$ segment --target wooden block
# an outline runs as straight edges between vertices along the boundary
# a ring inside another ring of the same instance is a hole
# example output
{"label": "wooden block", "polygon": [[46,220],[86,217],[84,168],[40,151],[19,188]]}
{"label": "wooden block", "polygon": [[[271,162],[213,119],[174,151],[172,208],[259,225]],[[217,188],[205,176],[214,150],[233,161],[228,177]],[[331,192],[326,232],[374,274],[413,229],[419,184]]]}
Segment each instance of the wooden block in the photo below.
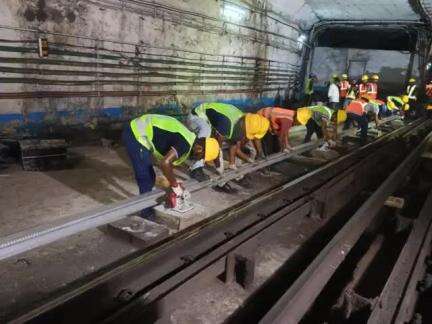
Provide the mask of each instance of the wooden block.
{"label": "wooden block", "polygon": [[169,235],[169,231],[167,227],[145,219],[138,216],[131,216],[124,219],[108,224],[108,228],[111,233],[116,236],[128,241],[133,244],[142,247],[151,245],[165,238]]}

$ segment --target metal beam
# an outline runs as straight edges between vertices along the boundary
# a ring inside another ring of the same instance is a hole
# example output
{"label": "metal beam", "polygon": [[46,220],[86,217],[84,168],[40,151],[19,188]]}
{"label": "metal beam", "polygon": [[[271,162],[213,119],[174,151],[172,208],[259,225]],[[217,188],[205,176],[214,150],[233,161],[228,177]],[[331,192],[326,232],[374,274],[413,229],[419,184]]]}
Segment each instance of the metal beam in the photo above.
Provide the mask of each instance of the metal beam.
{"label": "metal beam", "polygon": [[358,210],[347,223],[328,244],[296,281],[291,287],[279,300],[274,306],[262,319],[259,323],[277,323],[292,324],[300,322],[300,321],[309,309],[332,276],[364,232],[378,214],[388,196],[392,194],[405,179],[417,162],[420,154],[428,139],[432,137],[432,132],[399,166],[382,184],[375,192]]}

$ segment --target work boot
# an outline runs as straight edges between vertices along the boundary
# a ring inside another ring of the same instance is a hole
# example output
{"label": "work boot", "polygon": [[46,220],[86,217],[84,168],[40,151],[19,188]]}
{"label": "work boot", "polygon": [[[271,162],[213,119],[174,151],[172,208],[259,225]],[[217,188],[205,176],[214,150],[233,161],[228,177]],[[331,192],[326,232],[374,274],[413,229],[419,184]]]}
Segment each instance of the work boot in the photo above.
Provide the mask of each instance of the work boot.
{"label": "work boot", "polygon": [[209,180],[210,178],[209,176],[204,173],[203,168],[196,168],[198,169],[191,170],[190,175],[191,177],[199,182],[203,182]]}

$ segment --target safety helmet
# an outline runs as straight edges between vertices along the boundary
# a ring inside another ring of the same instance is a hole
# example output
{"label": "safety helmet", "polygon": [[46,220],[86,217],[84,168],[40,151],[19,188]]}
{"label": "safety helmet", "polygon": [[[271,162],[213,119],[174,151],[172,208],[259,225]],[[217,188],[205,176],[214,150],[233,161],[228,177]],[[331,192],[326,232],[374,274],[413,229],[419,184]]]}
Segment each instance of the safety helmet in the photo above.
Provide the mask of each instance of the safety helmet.
{"label": "safety helmet", "polygon": [[367,82],[369,80],[369,76],[365,74],[366,75],[362,75],[361,80],[365,82]]}
{"label": "safety helmet", "polygon": [[306,125],[308,121],[312,116],[312,112],[309,108],[305,107],[297,109],[297,118],[298,122],[302,125]]}
{"label": "safety helmet", "polygon": [[218,141],[214,138],[208,137],[210,138],[206,138],[205,143],[205,153],[204,160],[207,162],[215,160],[218,156],[220,151],[220,147]]}
{"label": "safety helmet", "polygon": [[402,98],[402,100],[405,104],[409,103],[409,96],[405,95],[403,96],[402,96],[401,100]]}
{"label": "safety helmet", "polygon": [[347,114],[345,110],[341,109],[339,109],[337,113],[337,122],[338,124],[341,123],[345,122],[347,118]]}
{"label": "safety helmet", "polygon": [[416,81],[416,79],[414,78],[410,78],[408,82],[411,83],[415,83]]}
{"label": "safety helmet", "polygon": [[405,111],[408,111],[410,109],[410,105],[409,104],[405,104],[403,107],[404,112]]}
{"label": "safety helmet", "polygon": [[379,75],[378,74],[374,74],[371,78],[372,78],[372,80],[378,81],[379,79]]}
{"label": "safety helmet", "polygon": [[248,113],[247,112],[245,119],[246,137],[251,140],[254,139],[260,139],[264,137],[268,130],[270,125],[270,123],[268,119],[258,114]]}
{"label": "safety helmet", "polygon": [[348,80],[348,75],[346,74],[342,74],[341,77],[343,80]]}

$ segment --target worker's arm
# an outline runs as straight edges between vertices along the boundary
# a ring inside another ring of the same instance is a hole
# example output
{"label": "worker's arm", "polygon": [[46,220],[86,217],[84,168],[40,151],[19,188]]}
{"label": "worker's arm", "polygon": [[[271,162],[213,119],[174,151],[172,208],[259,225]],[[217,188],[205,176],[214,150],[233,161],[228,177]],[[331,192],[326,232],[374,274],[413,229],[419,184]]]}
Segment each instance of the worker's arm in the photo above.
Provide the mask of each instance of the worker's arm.
{"label": "worker's arm", "polygon": [[241,149],[241,141],[239,141],[235,144],[233,144],[230,146],[229,155],[229,162],[230,166],[236,165],[235,164],[235,160],[236,156],[237,156],[241,159],[247,162],[250,162],[250,160],[249,156],[244,153]]}
{"label": "worker's arm", "polygon": [[378,127],[380,124],[379,118],[377,113],[376,115],[375,113],[374,118],[374,119],[376,127]]}
{"label": "worker's arm", "polygon": [[173,163],[178,157],[177,158],[177,153],[172,147],[167,154],[164,157],[160,163],[160,166],[162,170],[163,174],[167,179],[169,182],[171,187],[177,187],[178,184],[174,174],[173,167]]}
{"label": "worker's arm", "polygon": [[257,151],[257,156],[260,157],[264,157],[264,154],[261,141],[262,140],[256,139],[254,140],[253,140],[255,147]]}
{"label": "worker's arm", "polygon": [[[223,140],[224,140],[223,136],[222,136],[217,132],[216,131],[214,135],[219,144],[220,148],[222,148]],[[221,167],[221,161],[224,159],[220,156],[218,156],[218,158],[214,160],[214,162],[216,169],[222,168]],[[222,149],[220,149],[220,154],[222,153]]]}
{"label": "worker's arm", "polygon": [[327,120],[323,119],[322,122],[322,131],[324,138],[325,142],[326,141],[330,140],[330,138],[328,130],[328,124]]}

